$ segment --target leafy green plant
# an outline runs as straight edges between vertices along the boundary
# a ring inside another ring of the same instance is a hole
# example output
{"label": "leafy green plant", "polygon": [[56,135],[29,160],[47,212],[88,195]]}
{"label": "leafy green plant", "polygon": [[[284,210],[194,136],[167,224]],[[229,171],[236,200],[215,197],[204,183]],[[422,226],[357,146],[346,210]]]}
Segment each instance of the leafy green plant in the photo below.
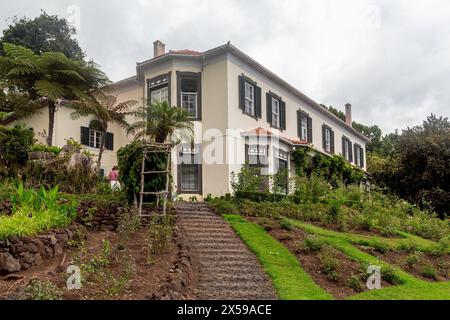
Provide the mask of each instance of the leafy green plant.
{"label": "leafy green plant", "polygon": [[55,146],[50,146],[42,144],[35,144],[31,146],[30,151],[33,152],[44,152],[52,154],[55,156],[58,156],[62,150],[63,149]]}
{"label": "leafy green plant", "polygon": [[376,240],[371,243],[371,247],[376,251],[383,254],[387,253],[391,249],[388,243],[378,240]]}
{"label": "leafy green plant", "polygon": [[146,240],[148,261],[151,261],[151,255],[164,253],[167,249],[171,240],[173,227],[172,222],[171,216],[161,217],[162,218],[155,217],[151,219],[147,228],[146,236]]}
{"label": "leafy green plant", "polygon": [[420,272],[424,277],[434,280],[437,280],[437,271],[434,266],[430,264],[427,264],[423,266]]}
{"label": "leafy green plant", "polygon": [[337,281],[339,278],[339,274],[337,270],[339,266],[339,261],[334,257],[332,253],[328,252],[325,252],[319,255],[319,256],[322,266],[322,271],[326,274],[329,279],[333,281]]}
{"label": "leafy green plant", "polygon": [[26,291],[26,298],[30,300],[61,300],[61,292],[56,285],[48,281],[32,280],[26,288],[25,293]]}
{"label": "leafy green plant", "polygon": [[386,265],[381,268],[381,278],[393,285],[400,285],[404,283],[404,282],[395,271],[395,270],[393,267]]}
{"label": "leafy green plant", "polygon": [[267,231],[271,231],[274,227],[274,223],[270,220],[267,218],[264,217],[259,219],[258,223],[263,229]]}
{"label": "leafy green plant", "polygon": [[365,288],[362,282],[360,277],[356,275],[352,274],[350,278],[349,278],[347,282],[347,286],[356,292],[360,292],[364,291]]}
{"label": "leafy green plant", "polygon": [[323,240],[316,236],[312,235],[308,235],[305,239],[303,243],[303,247],[306,251],[310,251],[314,252],[321,251],[324,245],[324,244]]}
{"label": "leafy green plant", "polygon": [[281,228],[285,230],[290,231],[294,229],[295,227],[288,219],[282,218],[279,222]]}
{"label": "leafy green plant", "polygon": [[415,253],[413,254],[411,254],[407,257],[406,257],[404,262],[406,266],[408,266],[410,268],[414,267],[416,265],[420,262],[420,258],[419,254]]}

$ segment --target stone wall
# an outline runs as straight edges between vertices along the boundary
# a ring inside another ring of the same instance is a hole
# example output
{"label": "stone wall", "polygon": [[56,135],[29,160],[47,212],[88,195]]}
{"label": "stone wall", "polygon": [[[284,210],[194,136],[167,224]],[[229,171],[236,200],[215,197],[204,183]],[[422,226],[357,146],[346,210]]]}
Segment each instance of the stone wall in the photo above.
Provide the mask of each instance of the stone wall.
{"label": "stone wall", "polygon": [[10,273],[28,269],[33,266],[41,265],[45,259],[49,259],[62,254],[64,249],[67,247],[69,241],[78,239],[81,233],[77,232],[79,227],[75,224],[65,228],[52,230],[37,236],[31,237],[24,237],[20,238],[15,236],[10,237],[7,241],[0,241],[0,272],[8,272]]}

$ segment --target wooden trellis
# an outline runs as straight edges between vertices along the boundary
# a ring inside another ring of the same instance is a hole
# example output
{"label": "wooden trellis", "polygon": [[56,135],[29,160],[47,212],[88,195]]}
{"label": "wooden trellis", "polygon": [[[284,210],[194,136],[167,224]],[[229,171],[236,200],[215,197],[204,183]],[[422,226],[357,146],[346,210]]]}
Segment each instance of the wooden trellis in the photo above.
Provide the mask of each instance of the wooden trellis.
{"label": "wooden trellis", "polygon": [[[149,195],[155,195],[157,198],[157,207],[159,207],[162,195],[163,207],[162,214],[158,214],[165,216],[167,208],[167,202],[169,194],[170,167],[171,159],[171,153],[173,148],[173,144],[169,143],[155,143],[143,142],[143,154],[141,170],[141,181],[140,192],[139,209],[139,213],[141,217],[150,216],[143,214],[143,210],[144,206],[153,203],[144,203],[144,196]],[[146,171],[145,165],[147,158],[149,154],[167,154],[167,160],[166,169],[161,171]],[[166,174],[166,179],[165,188],[163,191],[151,192],[145,191],[145,181],[146,177],[151,176],[157,175],[158,174]]]}

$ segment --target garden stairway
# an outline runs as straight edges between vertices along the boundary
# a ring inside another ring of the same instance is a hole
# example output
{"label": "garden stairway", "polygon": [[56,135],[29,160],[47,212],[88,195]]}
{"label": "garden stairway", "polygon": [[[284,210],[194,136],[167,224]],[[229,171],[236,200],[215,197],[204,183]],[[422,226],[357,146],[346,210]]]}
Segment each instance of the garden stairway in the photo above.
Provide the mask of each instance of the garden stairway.
{"label": "garden stairway", "polygon": [[277,299],[276,295],[271,283],[257,259],[223,219],[208,208],[207,204],[201,203],[177,203],[174,208],[177,213],[177,225],[189,241],[194,262],[198,267],[198,273],[197,298],[204,300],[260,300]]}

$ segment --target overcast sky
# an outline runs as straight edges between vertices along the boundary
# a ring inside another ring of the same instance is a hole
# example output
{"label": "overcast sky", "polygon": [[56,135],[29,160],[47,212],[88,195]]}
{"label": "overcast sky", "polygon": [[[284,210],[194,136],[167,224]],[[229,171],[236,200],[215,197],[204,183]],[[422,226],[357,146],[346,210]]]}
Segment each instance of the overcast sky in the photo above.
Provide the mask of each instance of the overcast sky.
{"label": "overcast sky", "polygon": [[346,102],[352,102],[354,120],[367,124],[377,124],[386,132],[419,124],[431,113],[450,117],[450,1],[446,0],[338,0],[161,0],[40,0],[15,0],[0,2],[0,29],[7,27],[7,18],[15,15],[33,17],[39,14],[40,9],[65,17],[79,28],[77,38],[89,57],[98,62],[111,79],[116,81],[134,74],[136,62],[151,58],[153,54],[153,41],[159,39],[166,43],[168,49],[190,49],[202,51],[230,42],[318,102],[343,109]]}

